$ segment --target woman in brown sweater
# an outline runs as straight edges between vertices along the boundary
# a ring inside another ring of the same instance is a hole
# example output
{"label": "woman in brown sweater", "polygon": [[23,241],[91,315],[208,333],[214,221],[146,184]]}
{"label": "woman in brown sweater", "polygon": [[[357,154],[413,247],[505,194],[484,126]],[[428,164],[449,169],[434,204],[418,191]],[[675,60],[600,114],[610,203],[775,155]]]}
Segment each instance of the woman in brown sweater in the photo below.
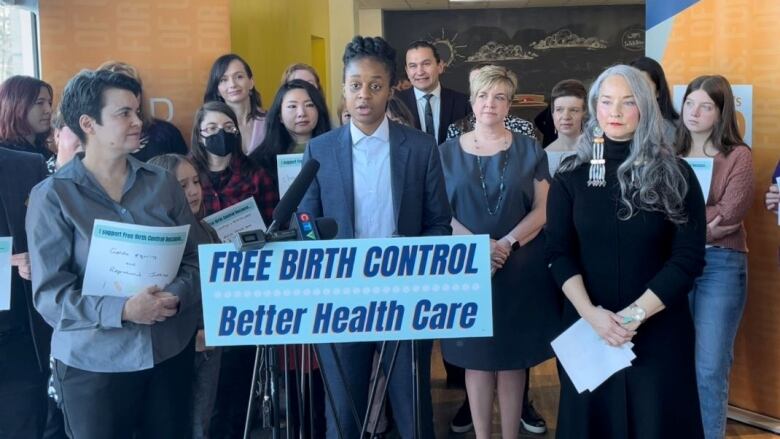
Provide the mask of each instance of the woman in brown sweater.
{"label": "woman in brown sweater", "polygon": [[738,132],[734,99],[729,82],[721,75],[698,77],[690,83],[684,95],[682,114],[683,123],[678,129],[676,146],[679,154],[688,157],[712,157],[714,162],[710,191],[706,198],[707,242],[704,273],[697,279],[689,296],[696,332],[696,370],[704,432],[707,439],[723,438],[725,429],[728,394],[728,379],[733,357],[733,345],[746,300],[747,264],[746,235],[743,220],[752,201],[753,177],[751,153]]}

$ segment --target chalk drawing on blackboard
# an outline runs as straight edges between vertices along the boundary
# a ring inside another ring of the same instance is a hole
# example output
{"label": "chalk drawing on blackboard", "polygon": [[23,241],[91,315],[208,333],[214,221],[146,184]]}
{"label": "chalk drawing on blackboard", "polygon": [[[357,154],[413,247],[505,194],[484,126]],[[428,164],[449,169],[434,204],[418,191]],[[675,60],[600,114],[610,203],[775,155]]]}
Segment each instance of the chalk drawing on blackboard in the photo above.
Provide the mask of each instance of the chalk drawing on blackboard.
{"label": "chalk drawing on blackboard", "polygon": [[466,58],[466,62],[488,62],[499,61],[522,60],[530,60],[535,59],[539,55],[531,51],[525,50],[520,44],[511,44],[507,45],[491,41],[482,46],[472,55]]}
{"label": "chalk drawing on blackboard", "polygon": [[645,51],[645,33],[644,29],[638,26],[632,26],[624,31],[621,36],[621,46],[625,49],[631,51]]}
{"label": "chalk drawing on blackboard", "polygon": [[431,41],[436,48],[445,67],[449,66],[458,60],[458,58],[465,59],[465,56],[460,53],[461,50],[467,47],[466,45],[459,45],[456,43],[458,35],[456,32],[453,36],[449,37],[443,27],[441,30],[441,35],[436,37],[429,35],[428,41]]}
{"label": "chalk drawing on blackboard", "polygon": [[535,42],[530,45],[534,50],[544,50],[568,48],[582,48],[590,50],[599,50],[607,48],[607,41],[594,37],[582,37],[567,29],[562,29],[550,35],[539,41]]}

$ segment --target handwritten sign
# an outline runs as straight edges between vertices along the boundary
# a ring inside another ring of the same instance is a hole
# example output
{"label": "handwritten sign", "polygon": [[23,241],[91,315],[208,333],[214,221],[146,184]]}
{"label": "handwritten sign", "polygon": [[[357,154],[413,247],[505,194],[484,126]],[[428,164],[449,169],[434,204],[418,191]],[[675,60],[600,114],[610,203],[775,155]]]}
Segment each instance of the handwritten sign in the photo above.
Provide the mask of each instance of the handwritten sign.
{"label": "handwritten sign", "polygon": [[260,250],[237,252],[232,244],[200,245],[199,252],[206,343],[211,346],[345,342],[492,336],[491,278],[488,235],[461,236],[452,236],[270,243]]}
{"label": "handwritten sign", "polygon": [[170,227],[152,227],[101,220],[95,220],[82,290],[84,295],[101,295],[129,297],[146,287],[154,285],[163,288],[172,282],[178,272],[187,240],[189,225]]}
{"label": "handwritten sign", "polygon": [[12,237],[0,237],[0,311],[10,310],[11,288],[11,259],[13,246],[12,245]]}
{"label": "handwritten sign", "polygon": [[685,159],[692,168],[702,190],[704,199],[706,204],[709,195],[712,177],[714,163],[712,158],[706,157],[689,157]]}
{"label": "handwritten sign", "polygon": [[280,197],[285,194],[291,184],[300,172],[302,166],[303,154],[287,154],[277,155],[277,166],[279,190]]}
{"label": "handwritten sign", "polygon": [[239,232],[249,230],[266,230],[266,225],[260,213],[256,203],[252,196],[238,203],[204,218],[204,219],[216,232],[222,242],[232,242],[233,239]]}

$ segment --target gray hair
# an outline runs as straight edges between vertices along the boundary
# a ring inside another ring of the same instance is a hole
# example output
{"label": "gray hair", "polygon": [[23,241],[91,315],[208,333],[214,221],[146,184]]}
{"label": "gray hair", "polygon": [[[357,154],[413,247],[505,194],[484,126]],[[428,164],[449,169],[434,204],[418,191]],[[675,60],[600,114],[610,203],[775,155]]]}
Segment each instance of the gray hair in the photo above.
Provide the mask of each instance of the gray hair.
{"label": "gray hair", "polygon": [[679,224],[687,222],[687,217],[684,207],[684,199],[688,189],[686,176],[673,148],[664,135],[663,119],[655,97],[642,73],[637,69],[624,65],[616,65],[605,70],[594,82],[588,94],[589,119],[576,145],[576,157],[563,163],[559,171],[564,172],[571,171],[581,165],[588,165],[592,155],[593,132],[598,125],[596,109],[601,86],[607,78],[617,75],[623,77],[632,91],[640,117],[630,145],[629,155],[618,168],[617,175],[620,188],[620,201],[621,207],[618,213],[619,220],[628,220],[640,210],[663,213],[670,221]]}

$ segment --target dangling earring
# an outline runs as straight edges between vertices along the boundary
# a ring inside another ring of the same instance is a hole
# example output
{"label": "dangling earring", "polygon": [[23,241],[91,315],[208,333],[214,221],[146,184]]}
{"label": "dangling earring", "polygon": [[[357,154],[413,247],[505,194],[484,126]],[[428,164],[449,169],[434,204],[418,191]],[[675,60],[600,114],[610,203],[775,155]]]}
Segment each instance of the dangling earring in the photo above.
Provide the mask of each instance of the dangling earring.
{"label": "dangling earring", "polygon": [[603,130],[599,127],[595,127],[593,131],[592,157],[590,162],[588,186],[601,187],[605,186],[605,161],[603,157],[604,149],[604,145]]}

